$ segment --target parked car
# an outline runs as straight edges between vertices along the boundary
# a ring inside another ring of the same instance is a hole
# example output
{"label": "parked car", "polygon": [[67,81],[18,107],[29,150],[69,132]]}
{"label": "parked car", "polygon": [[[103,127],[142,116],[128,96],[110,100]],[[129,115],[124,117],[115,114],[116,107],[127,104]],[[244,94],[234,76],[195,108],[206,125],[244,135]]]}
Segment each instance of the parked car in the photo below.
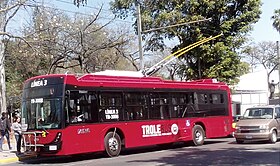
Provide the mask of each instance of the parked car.
{"label": "parked car", "polygon": [[236,128],[236,124],[242,116],[240,115],[235,115],[234,114],[233,119],[232,125],[233,131],[231,135],[234,137],[234,135]]}
{"label": "parked car", "polygon": [[236,129],[234,135],[235,138],[237,143],[242,143],[247,140],[254,141],[262,141],[266,140],[270,142],[271,143],[275,143],[280,136],[280,105],[275,106],[271,105],[267,105],[269,106],[261,106],[248,108],[245,112],[241,119],[237,122],[235,127]]}

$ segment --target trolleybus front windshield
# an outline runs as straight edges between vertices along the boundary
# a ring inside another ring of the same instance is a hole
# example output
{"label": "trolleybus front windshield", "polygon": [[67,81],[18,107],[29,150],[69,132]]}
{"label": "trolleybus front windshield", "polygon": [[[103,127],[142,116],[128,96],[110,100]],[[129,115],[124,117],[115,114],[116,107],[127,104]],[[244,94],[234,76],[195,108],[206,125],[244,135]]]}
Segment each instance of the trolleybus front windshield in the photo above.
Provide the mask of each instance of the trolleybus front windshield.
{"label": "trolleybus front windshield", "polygon": [[62,120],[61,121],[62,109],[62,102],[63,84],[58,84],[60,85],[53,85],[41,87],[24,89],[23,95],[22,110],[22,124],[26,124],[28,129],[54,129],[61,128],[61,124]]}

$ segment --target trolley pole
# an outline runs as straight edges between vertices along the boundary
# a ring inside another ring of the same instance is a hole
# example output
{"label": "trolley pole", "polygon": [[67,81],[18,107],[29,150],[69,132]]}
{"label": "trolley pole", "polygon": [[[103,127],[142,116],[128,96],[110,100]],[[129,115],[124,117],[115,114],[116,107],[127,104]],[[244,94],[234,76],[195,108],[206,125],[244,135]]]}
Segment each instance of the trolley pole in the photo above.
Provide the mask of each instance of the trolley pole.
{"label": "trolley pole", "polygon": [[138,39],[139,51],[140,67],[140,71],[144,72],[144,63],[142,43],[142,33],[145,33],[158,30],[174,27],[185,25],[189,24],[194,23],[205,21],[209,21],[213,19],[210,18],[201,20],[194,21],[183,23],[172,25],[164,27],[156,28],[148,30],[142,31],[141,15],[140,4],[139,0],[135,0],[136,13],[137,17],[137,27]]}
{"label": "trolley pole", "polygon": [[143,71],[144,69],[143,55],[142,44],[142,31],[141,18],[140,3],[139,4],[138,0],[135,0],[135,4],[137,12],[137,28],[138,38],[139,48],[140,64],[140,71]]}

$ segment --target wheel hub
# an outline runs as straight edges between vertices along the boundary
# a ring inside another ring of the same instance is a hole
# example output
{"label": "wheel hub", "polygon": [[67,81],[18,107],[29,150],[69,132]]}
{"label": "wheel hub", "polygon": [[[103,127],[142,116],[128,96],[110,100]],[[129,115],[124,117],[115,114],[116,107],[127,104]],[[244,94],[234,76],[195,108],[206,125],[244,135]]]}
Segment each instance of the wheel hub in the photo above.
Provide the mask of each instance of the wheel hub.
{"label": "wheel hub", "polygon": [[118,149],[118,142],[116,138],[110,138],[108,141],[109,147],[111,151],[117,151]]}
{"label": "wheel hub", "polygon": [[202,134],[201,133],[197,131],[195,135],[197,141],[201,141],[202,139]]}

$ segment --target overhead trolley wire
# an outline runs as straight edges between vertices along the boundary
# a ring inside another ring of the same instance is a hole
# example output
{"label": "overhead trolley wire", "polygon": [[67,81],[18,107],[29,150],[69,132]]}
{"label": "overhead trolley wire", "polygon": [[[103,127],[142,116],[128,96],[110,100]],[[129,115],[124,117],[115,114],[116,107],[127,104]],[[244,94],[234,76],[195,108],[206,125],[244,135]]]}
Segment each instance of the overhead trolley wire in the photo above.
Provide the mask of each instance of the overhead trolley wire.
{"label": "overhead trolley wire", "polygon": [[[220,34],[213,37],[206,38],[204,39],[187,46],[169,55],[159,62],[153,66],[142,72],[144,76],[149,76],[155,73],[160,69],[165,66],[172,61],[177,58],[189,51],[196,47],[205,43],[211,40],[213,40],[223,35],[221,34]],[[165,62],[166,61],[168,62]]]}

